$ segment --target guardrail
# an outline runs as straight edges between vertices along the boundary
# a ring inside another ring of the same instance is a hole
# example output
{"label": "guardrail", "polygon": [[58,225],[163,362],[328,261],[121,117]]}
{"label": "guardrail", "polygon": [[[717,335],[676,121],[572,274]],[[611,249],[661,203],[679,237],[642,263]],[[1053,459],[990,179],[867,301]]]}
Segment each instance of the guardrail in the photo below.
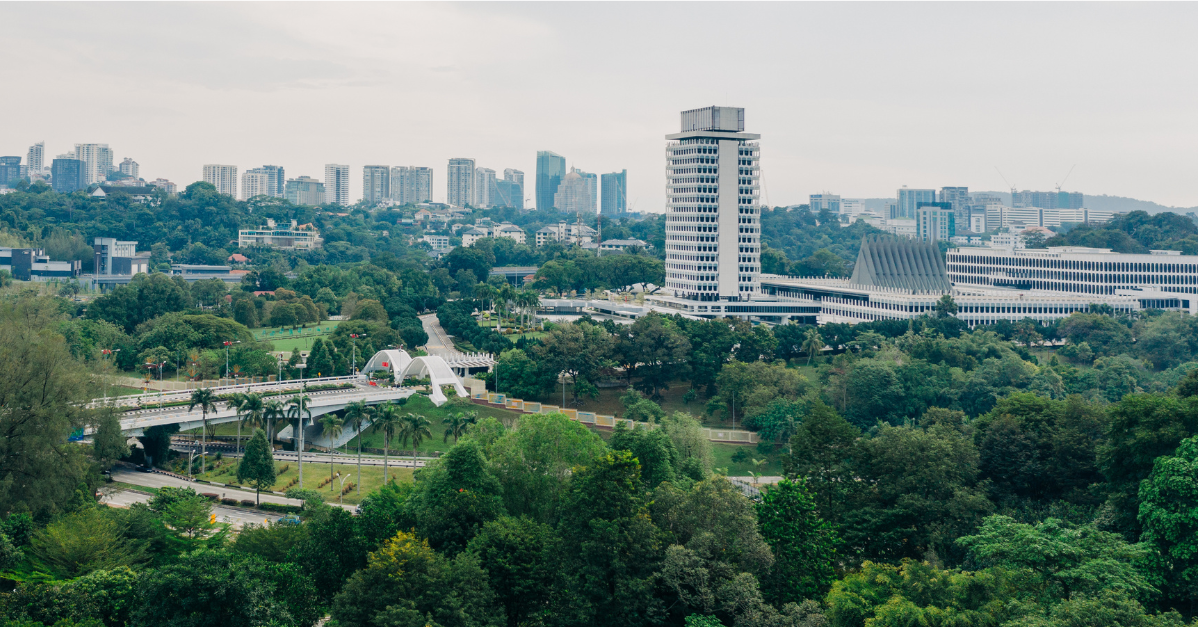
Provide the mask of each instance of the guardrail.
{"label": "guardrail", "polygon": [[[155,392],[107,398],[107,402],[119,407],[139,404],[139,401],[170,402],[181,400],[186,400],[194,389],[208,389],[219,395],[231,393],[261,389],[270,390],[275,389],[298,388],[311,385],[319,385],[331,383],[343,383],[364,382],[369,379],[364,375],[354,376],[324,377],[309,379],[292,379],[281,381],[272,381],[253,383],[247,383],[218,386],[201,386],[187,390]],[[91,406],[104,403],[104,399],[93,399]]]}
{"label": "guardrail", "polygon": [[[642,428],[651,429],[659,427],[656,423],[637,422],[630,419],[621,419],[612,415],[604,415],[530,401],[508,398],[503,393],[473,393],[472,400],[524,413],[543,414],[559,412],[565,414],[569,419],[602,428],[612,428],[622,423],[631,428]],[[744,430],[723,430],[703,427],[703,431],[710,441],[745,444],[756,444],[759,440],[757,433]]]}

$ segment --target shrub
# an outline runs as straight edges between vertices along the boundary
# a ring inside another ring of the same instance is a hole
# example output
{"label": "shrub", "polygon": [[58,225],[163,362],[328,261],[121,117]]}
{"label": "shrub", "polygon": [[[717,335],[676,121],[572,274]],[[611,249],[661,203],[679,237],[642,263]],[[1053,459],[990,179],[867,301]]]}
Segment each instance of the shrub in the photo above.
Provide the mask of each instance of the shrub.
{"label": "shrub", "polygon": [[301,512],[303,507],[269,502],[264,502],[259,505],[260,509],[271,512],[297,514]]}
{"label": "shrub", "polygon": [[222,504],[232,506],[236,506],[240,503],[237,499],[231,498],[223,498],[219,500]]}
{"label": "shrub", "polygon": [[216,501],[219,499],[219,495],[214,493],[201,493],[200,495],[212,501]]}
{"label": "shrub", "polygon": [[240,501],[240,505],[247,507],[254,507],[256,504],[254,500],[250,499],[244,499]]}

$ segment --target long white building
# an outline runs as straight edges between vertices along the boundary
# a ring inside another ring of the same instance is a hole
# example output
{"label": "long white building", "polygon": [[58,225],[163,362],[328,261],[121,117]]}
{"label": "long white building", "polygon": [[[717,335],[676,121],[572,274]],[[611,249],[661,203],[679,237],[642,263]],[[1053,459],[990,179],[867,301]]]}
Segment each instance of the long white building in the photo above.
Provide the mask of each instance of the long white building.
{"label": "long white building", "polygon": [[1198,294],[1198,256],[1186,256],[1177,251],[1152,251],[1148,254],[1119,254],[1107,249],[1076,247],[1052,247],[1044,249],[1021,249],[978,247],[962,247],[949,250],[946,257],[948,277],[955,286],[991,286],[1087,294],[1116,294],[1118,290],[1147,289],[1190,294]]}

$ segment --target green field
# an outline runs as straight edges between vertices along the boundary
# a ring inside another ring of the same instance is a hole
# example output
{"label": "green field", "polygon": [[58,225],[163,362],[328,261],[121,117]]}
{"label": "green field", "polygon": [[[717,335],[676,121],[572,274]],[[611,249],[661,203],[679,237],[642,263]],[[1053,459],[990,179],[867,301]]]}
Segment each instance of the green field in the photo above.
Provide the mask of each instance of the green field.
{"label": "green field", "polygon": [[339,321],[325,321],[305,329],[292,329],[288,327],[278,327],[253,330],[255,339],[272,342],[275,351],[290,352],[298,347],[302,351],[309,351],[316,338],[329,335],[339,325]]}
{"label": "green field", "polygon": [[[328,479],[330,475],[330,463],[306,462],[304,464],[304,476],[303,487],[319,491],[330,502],[339,502],[338,496],[341,484],[340,478],[347,477],[345,484],[357,483],[358,471],[356,464],[332,464],[332,472],[340,476],[331,483],[319,488],[321,482]],[[362,481],[360,496],[356,488],[343,496],[340,502],[347,504],[356,504],[361,502],[361,498],[383,485],[383,468],[379,466],[364,466],[360,469]],[[236,468],[239,461],[229,458],[218,461],[219,467],[201,475],[197,475],[198,479],[228,484],[236,483]],[[285,486],[298,476],[298,465],[294,461],[276,462],[277,481],[273,489],[281,492]],[[410,481],[413,475],[411,468],[400,468],[392,466],[388,468],[388,480]],[[196,492],[214,491],[219,488],[207,488],[202,484],[195,484]],[[252,491],[248,496],[237,494],[238,499],[253,499]]]}

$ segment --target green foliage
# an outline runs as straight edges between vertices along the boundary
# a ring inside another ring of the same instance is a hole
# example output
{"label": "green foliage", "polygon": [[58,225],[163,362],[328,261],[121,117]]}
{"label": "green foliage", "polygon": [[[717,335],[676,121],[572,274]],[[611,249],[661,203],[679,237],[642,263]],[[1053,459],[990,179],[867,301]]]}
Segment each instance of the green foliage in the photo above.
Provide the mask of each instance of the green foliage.
{"label": "green foliage", "polygon": [[1182,441],[1174,454],[1159,457],[1154,461],[1151,475],[1140,484],[1138,520],[1143,529],[1142,541],[1155,549],[1153,572],[1156,584],[1167,591],[1175,600],[1193,602],[1195,583],[1198,579],[1198,545],[1195,541],[1198,536],[1198,508],[1198,439],[1191,437]]}
{"label": "green foliage", "polygon": [[650,430],[642,427],[628,428],[627,423],[618,423],[608,443],[613,450],[629,451],[640,466],[640,477],[647,488],[652,488],[666,481],[672,481],[676,478],[675,469],[678,455],[672,441],[666,433],[659,429]]}
{"label": "green foliage", "polygon": [[773,551],[775,563],[765,580],[766,599],[779,604],[814,598],[826,591],[835,579],[833,567],[839,541],[831,526],[818,516],[814,500],[803,478],[792,480],[784,479],[764,492],[762,500],[756,507],[761,535]]}
{"label": "green foliage", "polygon": [[568,419],[563,413],[526,415],[521,417],[519,428],[505,433],[490,446],[490,463],[494,475],[503,486],[503,501],[507,512],[516,516],[527,516],[540,522],[548,523],[556,519],[558,507],[573,468],[590,465],[605,452],[605,445],[599,436],[579,423]]}
{"label": "green foliage", "polygon": [[262,489],[268,489],[276,483],[276,474],[272,450],[263,431],[257,430],[246,445],[243,458],[238,465],[236,477],[239,483],[248,484],[254,487],[256,492],[256,500]]}
{"label": "green foliage", "polygon": [[462,550],[487,521],[492,520],[504,513],[500,484],[491,473],[478,443],[468,439],[454,446],[434,464],[427,466],[418,474],[416,490],[409,499],[418,532],[436,549],[452,555]]}
{"label": "green foliage", "polygon": [[495,592],[496,602],[504,609],[507,625],[519,625],[550,618],[548,609],[556,575],[554,566],[558,549],[558,539],[551,526],[524,517],[516,518],[502,516],[486,523],[478,535],[469,542],[467,551],[477,556],[480,565],[487,574],[491,590]]}
{"label": "green foliage", "polygon": [[137,565],[147,560],[145,543],[126,538],[124,527],[116,516],[109,514],[106,509],[93,506],[80,511],[64,516],[33,534],[29,551],[30,557],[38,568],[60,579],[69,579],[97,571]]}

